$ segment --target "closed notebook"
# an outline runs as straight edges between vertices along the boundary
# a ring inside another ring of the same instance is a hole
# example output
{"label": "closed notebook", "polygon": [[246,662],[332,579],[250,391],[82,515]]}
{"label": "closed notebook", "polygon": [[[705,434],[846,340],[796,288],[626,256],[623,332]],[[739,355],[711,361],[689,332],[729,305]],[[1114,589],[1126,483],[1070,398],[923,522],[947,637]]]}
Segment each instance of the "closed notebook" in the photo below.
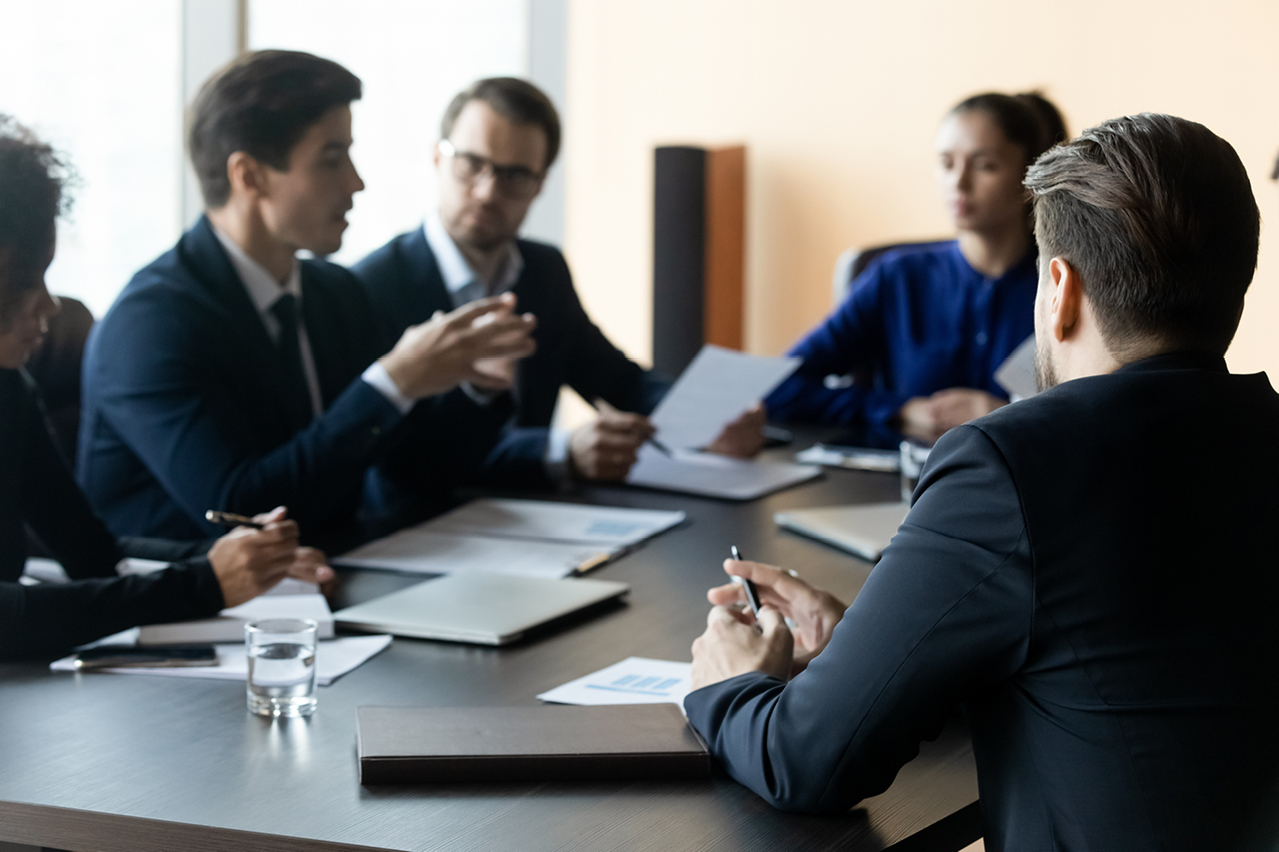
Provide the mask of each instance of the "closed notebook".
{"label": "closed notebook", "polygon": [[793,510],[774,514],[774,521],[784,528],[816,539],[872,562],[879,559],[910,511],[910,503],[903,501],[883,504],[864,504]]}
{"label": "closed notebook", "polygon": [[708,751],[675,705],[489,707],[461,707],[449,708],[364,706],[357,708],[358,749],[361,784],[508,781],[680,779],[709,778],[711,765]]}

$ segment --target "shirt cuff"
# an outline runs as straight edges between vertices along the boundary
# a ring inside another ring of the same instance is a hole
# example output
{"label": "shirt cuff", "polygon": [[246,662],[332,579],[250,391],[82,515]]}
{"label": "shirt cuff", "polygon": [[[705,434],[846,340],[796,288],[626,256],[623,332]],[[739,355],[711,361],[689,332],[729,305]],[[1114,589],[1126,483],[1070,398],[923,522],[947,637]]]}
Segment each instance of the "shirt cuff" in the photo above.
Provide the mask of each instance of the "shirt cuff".
{"label": "shirt cuff", "polygon": [[380,361],[376,361],[363,372],[361,378],[377,391],[403,415],[407,414],[415,404],[415,400],[408,398],[403,394]]}
{"label": "shirt cuff", "polygon": [[553,428],[548,430],[548,436],[546,450],[543,459],[547,475],[554,483],[562,485],[571,482],[571,474],[569,464],[569,443],[572,435],[571,431]]}
{"label": "shirt cuff", "polygon": [[487,391],[477,388],[468,381],[463,381],[459,387],[465,395],[478,405],[483,406],[487,406],[493,402],[499,395],[506,391]]}

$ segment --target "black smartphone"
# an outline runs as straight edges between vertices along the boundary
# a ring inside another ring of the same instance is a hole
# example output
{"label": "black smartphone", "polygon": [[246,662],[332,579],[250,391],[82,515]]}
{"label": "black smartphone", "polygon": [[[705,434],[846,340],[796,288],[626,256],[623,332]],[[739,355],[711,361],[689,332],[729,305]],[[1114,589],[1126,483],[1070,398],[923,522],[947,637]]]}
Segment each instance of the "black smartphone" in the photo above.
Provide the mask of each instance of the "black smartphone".
{"label": "black smartphone", "polygon": [[114,645],[101,645],[78,652],[74,661],[75,669],[82,670],[101,668],[132,667],[175,667],[214,666],[218,664],[218,657],[215,648],[211,645],[155,646]]}

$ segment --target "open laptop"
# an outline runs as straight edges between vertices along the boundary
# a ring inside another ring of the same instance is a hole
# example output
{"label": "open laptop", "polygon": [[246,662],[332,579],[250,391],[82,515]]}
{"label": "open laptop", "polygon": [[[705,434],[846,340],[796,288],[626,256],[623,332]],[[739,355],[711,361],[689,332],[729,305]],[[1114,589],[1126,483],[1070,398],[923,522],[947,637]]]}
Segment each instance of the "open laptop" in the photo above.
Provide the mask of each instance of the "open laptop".
{"label": "open laptop", "polygon": [[464,573],[440,577],[333,613],[335,624],[349,629],[402,636],[489,645],[504,645],[522,638],[528,631],[583,609],[621,598],[630,588],[624,583],[590,579],[549,579],[496,574]]}
{"label": "open laptop", "polygon": [[872,562],[877,562],[909,512],[909,502],[849,505],[797,510],[776,513],[773,520],[782,527],[826,543]]}

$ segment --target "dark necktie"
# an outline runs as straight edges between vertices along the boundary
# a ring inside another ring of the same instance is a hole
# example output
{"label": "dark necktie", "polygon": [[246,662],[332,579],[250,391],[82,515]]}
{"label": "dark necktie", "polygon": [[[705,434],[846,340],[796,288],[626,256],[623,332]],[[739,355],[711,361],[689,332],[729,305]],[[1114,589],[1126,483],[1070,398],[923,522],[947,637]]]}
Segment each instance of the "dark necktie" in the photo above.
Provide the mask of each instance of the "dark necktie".
{"label": "dark necktie", "polygon": [[296,432],[310,423],[314,415],[308,385],[303,367],[299,341],[297,300],[293,295],[285,293],[269,309],[279,323],[278,347],[280,355],[280,363],[286,386],[285,402],[291,426]]}

